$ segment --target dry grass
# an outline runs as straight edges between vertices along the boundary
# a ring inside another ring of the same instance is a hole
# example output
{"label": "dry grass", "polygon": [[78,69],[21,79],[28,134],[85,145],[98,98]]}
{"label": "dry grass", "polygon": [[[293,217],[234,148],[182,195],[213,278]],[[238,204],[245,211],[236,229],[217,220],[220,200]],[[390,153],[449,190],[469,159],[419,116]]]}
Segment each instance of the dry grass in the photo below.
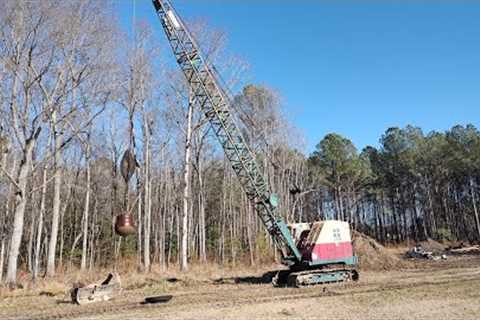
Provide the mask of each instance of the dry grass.
{"label": "dry grass", "polygon": [[[116,269],[120,276],[123,288],[127,290],[134,290],[139,289],[146,290],[153,288],[157,291],[178,288],[192,287],[211,282],[214,279],[246,276],[254,273],[265,272],[269,270],[274,270],[278,268],[276,264],[249,267],[241,266],[222,266],[214,263],[200,264],[198,263],[190,264],[188,272],[181,272],[178,265],[170,265],[168,269],[164,270],[159,265],[154,265],[148,273],[138,269],[134,259],[127,259]],[[113,272],[115,269],[107,268],[96,268],[92,270],[85,271],[81,271],[77,268],[71,268],[68,270],[60,269],[53,278],[47,278],[40,277],[34,283],[28,274],[21,272],[18,278],[19,287],[15,290],[11,290],[5,287],[0,287],[0,299],[8,297],[19,297],[43,295],[48,296],[63,296],[69,293],[70,289],[80,284],[85,285],[103,281],[109,273]]]}

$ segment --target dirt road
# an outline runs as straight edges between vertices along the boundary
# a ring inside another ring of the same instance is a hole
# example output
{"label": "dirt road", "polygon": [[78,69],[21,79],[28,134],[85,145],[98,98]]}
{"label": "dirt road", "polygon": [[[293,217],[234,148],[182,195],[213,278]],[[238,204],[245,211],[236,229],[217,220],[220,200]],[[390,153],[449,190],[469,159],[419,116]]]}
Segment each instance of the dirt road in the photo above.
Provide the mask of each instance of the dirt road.
{"label": "dirt road", "polygon": [[[114,320],[129,319],[275,319],[480,319],[480,257],[464,257],[453,261],[424,265],[419,268],[401,271],[381,272],[363,272],[360,282],[298,289],[288,288],[273,288],[262,275],[233,279],[213,279],[208,281],[188,282],[179,281],[166,286],[152,282],[148,287],[127,289],[121,297],[111,302],[87,306],[76,306],[62,302],[63,297],[29,296],[3,299],[0,303],[0,319],[58,319],[62,318],[81,319],[110,319]],[[168,294],[175,296],[170,302],[162,305],[145,305],[139,304],[146,295]]]}

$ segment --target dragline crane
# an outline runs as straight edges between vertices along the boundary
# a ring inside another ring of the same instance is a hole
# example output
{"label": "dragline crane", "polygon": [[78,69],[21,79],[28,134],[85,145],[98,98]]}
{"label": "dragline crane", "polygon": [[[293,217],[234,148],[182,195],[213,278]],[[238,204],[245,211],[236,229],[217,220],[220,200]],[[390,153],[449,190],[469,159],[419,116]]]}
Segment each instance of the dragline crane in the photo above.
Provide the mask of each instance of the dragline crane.
{"label": "dragline crane", "polygon": [[355,280],[359,277],[355,270],[356,258],[353,254],[350,230],[348,223],[339,221],[326,221],[310,223],[287,224],[282,218],[276,215],[278,197],[272,193],[251,149],[242,135],[231,112],[232,103],[215,70],[205,59],[197,42],[168,0],[152,0],[155,9],[177,61],[188,83],[195,106],[200,108],[208,120],[220,143],[248,198],[255,206],[256,212],[274,241],[282,256],[282,262],[290,268],[286,275],[289,283],[296,286],[347,280],[351,279]]}

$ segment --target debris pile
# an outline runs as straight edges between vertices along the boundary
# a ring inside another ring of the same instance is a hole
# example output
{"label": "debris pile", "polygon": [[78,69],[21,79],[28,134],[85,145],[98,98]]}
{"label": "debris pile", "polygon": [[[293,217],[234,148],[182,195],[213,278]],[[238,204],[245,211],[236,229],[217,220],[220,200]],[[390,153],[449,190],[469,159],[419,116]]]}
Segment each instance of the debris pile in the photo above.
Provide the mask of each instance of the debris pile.
{"label": "debris pile", "polygon": [[419,242],[412,248],[405,253],[406,258],[415,259],[420,259],[436,261],[445,260],[447,259],[446,249],[447,250],[446,246],[439,242],[429,238],[427,240]]}
{"label": "debris pile", "polygon": [[361,233],[355,231],[353,234],[353,238],[354,254],[359,258],[358,267],[362,270],[373,270],[375,271],[392,270],[400,269],[406,267],[405,263],[396,255],[373,239]]}
{"label": "debris pile", "polygon": [[471,245],[467,243],[457,242],[448,246],[431,239],[426,240],[418,243],[411,249],[406,252],[405,257],[412,259],[424,259],[436,261],[443,260],[447,259],[447,256],[462,255],[475,255],[480,254],[480,245]]}
{"label": "debris pile", "polygon": [[462,244],[462,245],[457,247],[449,248],[448,251],[450,254],[459,255],[476,255],[480,254],[480,245],[469,246],[467,245]]}
{"label": "debris pile", "polygon": [[429,251],[424,248],[421,244],[417,244],[417,245],[406,253],[407,258],[418,259],[426,259],[436,261],[442,260],[446,260],[447,259],[447,255],[446,254],[433,251]]}
{"label": "debris pile", "polygon": [[417,246],[421,246],[424,250],[431,252],[432,252],[437,255],[445,252],[447,248],[445,245],[439,242],[429,238],[427,240],[423,241],[417,243]]}

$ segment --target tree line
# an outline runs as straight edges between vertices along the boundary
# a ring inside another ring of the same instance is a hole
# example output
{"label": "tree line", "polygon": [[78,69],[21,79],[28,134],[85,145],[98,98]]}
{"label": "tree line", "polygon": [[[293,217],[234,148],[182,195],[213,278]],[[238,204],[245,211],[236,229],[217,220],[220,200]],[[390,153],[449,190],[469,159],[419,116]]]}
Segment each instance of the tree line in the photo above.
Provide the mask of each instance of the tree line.
{"label": "tree line", "polygon": [[[59,270],[75,268],[86,271],[99,267],[115,267],[125,259],[134,259],[139,268],[147,272],[155,265],[163,269],[178,265],[186,272],[190,263],[256,264],[275,259],[276,251],[237,181],[201,112],[192,103],[188,86],[170,59],[171,54],[157,37],[159,27],[142,22],[134,26],[133,36],[125,34],[114,19],[114,9],[103,2],[91,0],[30,2],[5,0],[0,5],[0,281],[15,286],[19,267],[30,273],[33,281],[42,276],[51,277]],[[480,227],[478,213],[480,134],[473,125],[456,126],[445,132],[424,133],[417,127],[389,128],[380,139],[379,145],[358,151],[351,141],[337,134],[328,134],[310,155],[303,154],[303,140],[284,112],[279,94],[267,86],[248,84],[248,63],[225,50],[225,33],[211,28],[203,21],[190,21],[189,25],[209,61],[214,64],[231,96],[235,116],[271,187],[280,199],[279,213],[289,222],[307,222],[322,219],[348,220],[354,228],[387,244],[430,237],[439,239],[479,241]],[[133,214],[137,235],[123,238],[115,234],[115,218],[122,213]],[[133,177],[127,181],[121,175],[122,159],[129,159]]]}
{"label": "tree line", "polygon": [[[449,240],[480,241],[480,224],[478,212],[480,133],[476,127],[469,124],[465,126],[458,125],[445,132],[433,131],[425,135],[419,127],[390,128],[381,136],[378,147],[367,146],[360,153],[349,140],[337,134],[329,134],[322,140],[308,160],[316,181],[322,181],[324,186],[312,198],[315,205],[312,209],[317,210],[321,215],[349,221],[359,230],[374,236],[382,242],[401,242],[411,240],[415,241],[430,238]],[[316,197],[322,198],[319,204],[315,201]]]}

